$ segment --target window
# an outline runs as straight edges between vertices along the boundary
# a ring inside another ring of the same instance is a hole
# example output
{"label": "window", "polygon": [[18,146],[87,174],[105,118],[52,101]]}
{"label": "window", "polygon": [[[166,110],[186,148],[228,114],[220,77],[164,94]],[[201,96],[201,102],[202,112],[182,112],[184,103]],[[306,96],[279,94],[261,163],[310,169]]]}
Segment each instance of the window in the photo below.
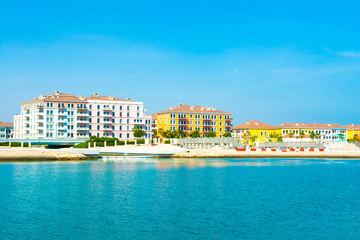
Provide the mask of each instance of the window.
{"label": "window", "polygon": [[121,107],[120,105],[119,110],[122,110],[122,106]]}
{"label": "window", "polygon": [[128,105],[127,108],[128,112],[130,109],[130,107]]}
{"label": "window", "polygon": [[97,109],[100,109],[100,105],[97,105]]}

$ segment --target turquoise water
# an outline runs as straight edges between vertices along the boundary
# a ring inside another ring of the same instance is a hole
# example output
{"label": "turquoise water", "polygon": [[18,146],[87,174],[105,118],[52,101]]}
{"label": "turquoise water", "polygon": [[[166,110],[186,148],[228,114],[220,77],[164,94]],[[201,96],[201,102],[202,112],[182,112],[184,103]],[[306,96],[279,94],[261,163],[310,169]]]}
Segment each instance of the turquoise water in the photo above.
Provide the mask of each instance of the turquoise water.
{"label": "turquoise water", "polygon": [[171,160],[135,159],[126,161],[114,162],[91,161],[87,162],[0,163],[0,239],[123,239],[291,239],[360,239],[360,160],[300,160],[258,159],[232,160],[228,159],[214,160]]}

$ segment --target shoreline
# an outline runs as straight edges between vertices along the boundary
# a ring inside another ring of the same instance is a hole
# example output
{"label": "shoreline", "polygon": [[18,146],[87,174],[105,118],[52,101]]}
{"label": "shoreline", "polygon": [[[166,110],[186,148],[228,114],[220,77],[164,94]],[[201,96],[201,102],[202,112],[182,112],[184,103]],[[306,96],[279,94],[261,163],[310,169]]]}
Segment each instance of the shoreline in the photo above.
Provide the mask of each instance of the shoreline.
{"label": "shoreline", "polygon": [[176,147],[169,148],[165,146],[161,147],[152,147],[146,146],[138,147],[134,146],[132,147],[117,147],[93,149],[57,149],[59,150],[41,148],[23,149],[0,149],[0,162],[9,162],[16,161],[20,162],[33,161],[77,161],[92,160],[100,158],[103,156],[150,156],[154,158],[161,158],[165,157],[172,158],[231,158],[235,159],[252,158],[283,158],[302,159],[306,158],[331,159],[356,159],[360,160],[360,151],[333,151],[297,152],[267,151],[237,151],[233,149],[226,150],[220,149],[192,150]]}
{"label": "shoreline", "polygon": [[82,154],[76,153],[72,153],[56,151],[50,151],[42,149],[31,149],[27,150],[23,149],[19,150],[20,149],[13,150],[12,148],[7,150],[0,150],[0,162],[16,162],[39,161],[81,161],[90,160],[91,158]]}
{"label": "shoreline", "polygon": [[233,150],[208,150],[204,151],[189,151],[185,153],[178,153],[173,155],[172,158],[308,158],[347,159],[356,159],[360,160],[360,152],[342,152],[338,151],[318,152],[279,152],[281,151],[273,152],[268,151],[266,152],[259,152],[261,151],[255,152],[250,151],[244,152],[240,152]]}

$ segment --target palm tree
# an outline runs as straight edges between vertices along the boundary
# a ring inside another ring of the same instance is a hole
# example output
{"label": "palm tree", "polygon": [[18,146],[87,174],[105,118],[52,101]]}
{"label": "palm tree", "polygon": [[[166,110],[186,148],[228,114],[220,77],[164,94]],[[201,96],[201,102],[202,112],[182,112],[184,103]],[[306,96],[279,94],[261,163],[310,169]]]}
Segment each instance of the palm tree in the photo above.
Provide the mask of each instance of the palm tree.
{"label": "palm tree", "polygon": [[346,135],[343,134],[339,134],[339,138],[342,140],[344,140],[344,136]]}
{"label": "palm tree", "polygon": [[212,131],[209,131],[206,136],[206,137],[210,137],[208,138],[212,137],[216,137],[216,133]]}
{"label": "palm tree", "polygon": [[305,134],[302,130],[299,135],[300,138],[303,139],[305,135]]}
{"label": "palm tree", "polygon": [[311,131],[310,133],[310,137],[313,141],[316,137],[315,135],[317,135],[313,132],[315,131]]}
{"label": "palm tree", "polygon": [[291,138],[291,142],[293,137],[294,137],[294,133],[292,132],[291,132],[290,131],[289,136]]}
{"label": "palm tree", "polygon": [[250,137],[250,138],[252,145],[253,147],[254,145],[254,143],[258,137],[259,136],[254,135]]}
{"label": "palm tree", "polygon": [[244,140],[247,144],[251,144],[250,143],[251,134],[250,131],[248,131],[244,130]]}

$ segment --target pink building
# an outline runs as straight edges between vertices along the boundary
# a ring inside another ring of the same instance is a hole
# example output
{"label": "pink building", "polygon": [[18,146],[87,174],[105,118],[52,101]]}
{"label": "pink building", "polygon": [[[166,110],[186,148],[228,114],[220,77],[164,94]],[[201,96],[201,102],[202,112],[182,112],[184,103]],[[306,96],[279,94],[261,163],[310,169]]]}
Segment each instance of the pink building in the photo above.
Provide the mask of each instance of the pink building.
{"label": "pink building", "polygon": [[123,99],[111,96],[99,96],[96,92],[91,96],[86,98],[88,103],[89,117],[89,128],[90,136],[104,137],[115,137],[121,139],[134,139],[132,128],[137,127],[142,128],[145,132],[145,138],[151,138],[151,118],[148,118],[144,113],[143,103],[133,101],[129,98]]}

